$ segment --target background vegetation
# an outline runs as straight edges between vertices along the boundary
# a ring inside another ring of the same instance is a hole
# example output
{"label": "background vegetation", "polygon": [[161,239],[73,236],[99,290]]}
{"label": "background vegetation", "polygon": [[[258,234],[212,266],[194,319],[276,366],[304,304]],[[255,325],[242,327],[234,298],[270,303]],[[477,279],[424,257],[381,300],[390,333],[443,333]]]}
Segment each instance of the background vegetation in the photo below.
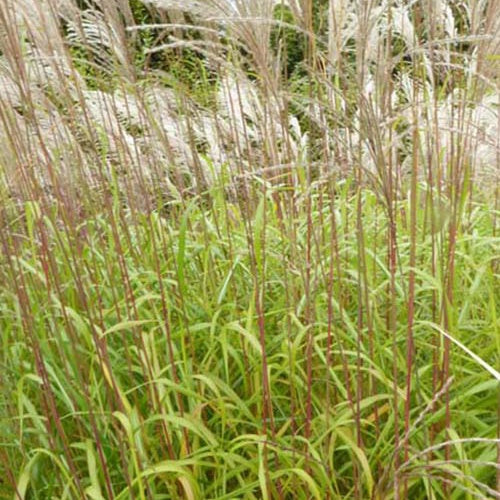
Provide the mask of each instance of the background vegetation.
{"label": "background vegetation", "polygon": [[20,499],[445,499],[500,498],[498,283],[499,76],[500,6],[495,0],[287,0],[105,0],[1,0],[0,15],[0,498]]}

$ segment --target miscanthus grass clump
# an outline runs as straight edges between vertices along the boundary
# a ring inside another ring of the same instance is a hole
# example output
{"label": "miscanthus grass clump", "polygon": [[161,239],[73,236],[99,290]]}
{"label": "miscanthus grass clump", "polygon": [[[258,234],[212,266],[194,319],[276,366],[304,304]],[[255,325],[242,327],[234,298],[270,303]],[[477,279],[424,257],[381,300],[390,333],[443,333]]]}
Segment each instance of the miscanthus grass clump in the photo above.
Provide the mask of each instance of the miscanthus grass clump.
{"label": "miscanthus grass clump", "polygon": [[[498,240],[492,236],[494,213],[486,203],[473,203],[455,241],[453,284],[448,284],[441,271],[448,254],[447,243],[424,232],[425,219],[418,222],[417,265],[411,269],[411,231],[402,215],[397,224],[398,266],[393,277],[386,261],[387,217],[371,190],[354,190],[347,184],[335,184],[335,193],[319,187],[290,191],[261,186],[253,194],[256,207],[246,210],[226,202],[223,187],[211,190],[209,202],[194,198],[184,205],[172,205],[168,214],[135,214],[117,204],[73,227],[57,225],[58,214],[35,203],[24,206],[23,216],[2,233],[1,298],[2,364],[2,489],[5,498],[365,498],[393,498],[396,480],[407,488],[409,498],[475,498],[495,498],[498,373],[495,369],[498,350],[495,263]],[[408,274],[415,271],[413,309],[410,313]],[[358,213],[362,211],[364,248],[360,249]],[[411,313],[413,317],[411,352],[406,338]],[[443,327],[441,307],[446,310],[449,325]],[[387,320],[394,307],[395,332]],[[408,211],[408,202],[400,202],[397,211]],[[409,354],[413,368],[409,376]]]}
{"label": "miscanthus grass clump", "polygon": [[496,1],[213,0],[181,2],[170,0],[1,0],[0,15],[0,499],[86,499],[469,499],[500,498],[498,275],[498,190],[499,168],[498,60],[500,11]]}

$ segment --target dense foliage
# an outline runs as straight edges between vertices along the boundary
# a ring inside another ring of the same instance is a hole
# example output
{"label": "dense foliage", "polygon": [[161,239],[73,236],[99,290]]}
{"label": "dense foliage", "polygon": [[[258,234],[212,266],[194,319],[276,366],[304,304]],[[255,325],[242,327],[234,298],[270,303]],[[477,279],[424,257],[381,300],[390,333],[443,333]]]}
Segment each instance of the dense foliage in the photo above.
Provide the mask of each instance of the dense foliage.
{"label": "dense foliage", "polygon": [[498,58],[500,18],[496,1],[218,0],[2,0],[0,12],[0,499],[332,499],[447,499],[500,498],[498,282],[498,187],[499,171]]}

